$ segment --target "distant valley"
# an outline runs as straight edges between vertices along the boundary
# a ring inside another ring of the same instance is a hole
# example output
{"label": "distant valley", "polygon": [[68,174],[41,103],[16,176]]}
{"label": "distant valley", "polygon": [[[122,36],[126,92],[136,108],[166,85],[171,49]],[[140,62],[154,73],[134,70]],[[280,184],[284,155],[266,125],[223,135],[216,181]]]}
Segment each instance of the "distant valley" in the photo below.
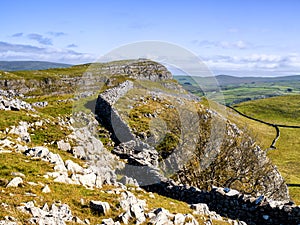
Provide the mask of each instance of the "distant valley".
{"label": "distant valley", "polygon": [[188,91],[199,96],[205,96],[210,99],[227,105],[231,105],[246,101],[265,98],[277,96],[288,95],[300,94],[300,75],[287,76],[279,77],[237,77],[225,75],[219,75],[215,77],[208,77],[174,76],[175,79]]}

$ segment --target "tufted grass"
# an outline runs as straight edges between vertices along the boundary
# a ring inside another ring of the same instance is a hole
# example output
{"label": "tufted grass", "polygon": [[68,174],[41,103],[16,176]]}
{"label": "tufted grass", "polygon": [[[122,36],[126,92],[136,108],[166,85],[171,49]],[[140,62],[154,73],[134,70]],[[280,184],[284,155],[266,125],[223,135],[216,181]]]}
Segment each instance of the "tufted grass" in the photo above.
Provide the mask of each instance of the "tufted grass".
{"label": "tufted grass", "polygon": [[[112,218],[115,220],[122,211],[120,210],[118,205],[120,196],[111,191],[117,187],[105,185],[100,189],[91,190],[78,185],[71,185],[60,183],[54,183],[51,179],[47,179],[42,176],[47,172],[53,171],[51,164],[40,160],[33,160],[19,153],[11,152],[13,153],[0,154],[0,180],[6,179],[8,181],[12,179],[11,172],[21,172],[27,177],[23,178],[24,183],[20,187],[12,188],[5,188],[4,186],[0,186],[0,195],[1,203],[5,203],[9,205],[8,211],[0,206],[0,220],[8,215],[14,217],[23,224],[26,224],[31,215],[22,213],[15,208],[24,202],[35,201],[35,206],[42,207],[46,202],[49,207],[54,203],[68,204],[72,212],[72,216],[78,216],[81,220],[88,219],[93,224],[100,224],[103,218]],[[168,210],[172,213],[192,213],[192,211],[186,203],[175,200],[155,194],[154,193],[155,198],[150,198],[148,193],[141,190],[129,187],[129,190],[138,198],[146,201],[148,210],[153,210],[151,209],[162,207]],[[88,208],[90,200],[104,201],[110,204],[111,210],[109,214],[105,216],[95,214]],[[42,193],[42,187],[47,184],[50,187],[51,193]],[[203,216],[195,216],[195,217],[201,225],[207,218]],[[38,183],[38,186],[32,186],[27,183],[28,181]],[[215,221],[213,224],[226,224],[225,222]],[[36,194],[36,197],[30,196],[26,196],[26,193]]]}
{"label": "tufted grass", "polygon": [[[289,125],[300,125],[300,113],[299,109],[300,99],[300,95],[287,96],[275,97],[241,103],[235,106],[238,110],[248,115],[270,123],[275,123]],[[268,152],[269,157],[278,168],[288,184],[300,185],[300,167],[299,163],[300,157],[300,129],[284,128],[280,128],[280,137],[276,145],[277,149]],[[260,123],[253,121],[251,122],[256,125],[253,130],[258,136],[264,136],[263,140],[268,140],[264,137],[270,133],[270,137],[275,137],[275,130],[270,127]],[[289,187],[289,191],[293,201],[299,205],[300,203],[300,187]],[[273,129],[273,133],[269,131]]]}

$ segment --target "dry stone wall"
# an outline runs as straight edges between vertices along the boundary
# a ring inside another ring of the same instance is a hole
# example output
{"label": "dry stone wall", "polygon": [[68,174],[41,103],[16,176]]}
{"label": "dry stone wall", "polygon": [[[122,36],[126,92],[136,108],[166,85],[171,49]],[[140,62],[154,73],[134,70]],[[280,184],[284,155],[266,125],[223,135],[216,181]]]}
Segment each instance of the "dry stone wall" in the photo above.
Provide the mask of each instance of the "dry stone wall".
{"label": "dry stone wall", "polygon": [[143,187],[147,190],[172,198],[186,202],[190,204],[205,203],[209,206],[209,209],[215,211],[222,216],[230,218],[244,221],[249,225],[300,225],[300,206],[296,206],[292,202],[286,201],[274,201],[264,197],[263,195],[256,198],[239,193],[238,191],[226,188],[214,188],[208,192],[202,191],[196,188],[183,185],[177,185],[171,182],[163,182]]}

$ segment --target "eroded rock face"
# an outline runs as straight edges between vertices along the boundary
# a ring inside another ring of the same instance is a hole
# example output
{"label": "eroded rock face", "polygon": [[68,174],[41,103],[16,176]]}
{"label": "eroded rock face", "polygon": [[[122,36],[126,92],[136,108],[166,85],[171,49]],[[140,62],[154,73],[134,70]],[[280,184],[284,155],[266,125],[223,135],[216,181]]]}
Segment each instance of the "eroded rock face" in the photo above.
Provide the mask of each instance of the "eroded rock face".
{"label": "eroded rock face", "polygon": [[140,59],[138,60],[132,60],[125,63],[124,62],[121,66],[119,63],[112,63],[109,65],[103,68],[101,72],[104,74],[123,75],[128,76],[131,78],[143,80],[148,80],[155,81],[168,79],[172,79],[172,75],[166,68],[166,67],[160,64],[150,60],[144,59]]}

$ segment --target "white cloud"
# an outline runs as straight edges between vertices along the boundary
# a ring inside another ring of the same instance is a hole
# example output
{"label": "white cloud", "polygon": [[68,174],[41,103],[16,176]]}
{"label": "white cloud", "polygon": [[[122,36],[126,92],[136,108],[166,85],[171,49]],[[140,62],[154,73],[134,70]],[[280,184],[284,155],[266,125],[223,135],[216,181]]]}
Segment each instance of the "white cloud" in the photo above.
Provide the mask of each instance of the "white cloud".
{"label": "white cloud", "polygon": [[0,42],[0,60],[42,60],[56,62],[66,63],[77,64],[85,62],[92,62],[97,58],[91,54],[86,53],[82,53],[67,49],[56,48],[52,47],[38,47],[30,45],[15,44],[4,42]]}
{"label": "white cloud", "polygon": [[209,57],[204,58],[204,62],[211,70],[216,71],[238,72],[241,74],[246,71],[250,73],[260,73],[277,74],[275,75],[282,74],[284,75],[289,74],[296,74],[294,73],[300,74],[300,56],[297,54],[289,54],[282,56],[283,55],[267,54],[252,54],[247,56],[237,56],[233,57],[231,56],[221,55]]}

